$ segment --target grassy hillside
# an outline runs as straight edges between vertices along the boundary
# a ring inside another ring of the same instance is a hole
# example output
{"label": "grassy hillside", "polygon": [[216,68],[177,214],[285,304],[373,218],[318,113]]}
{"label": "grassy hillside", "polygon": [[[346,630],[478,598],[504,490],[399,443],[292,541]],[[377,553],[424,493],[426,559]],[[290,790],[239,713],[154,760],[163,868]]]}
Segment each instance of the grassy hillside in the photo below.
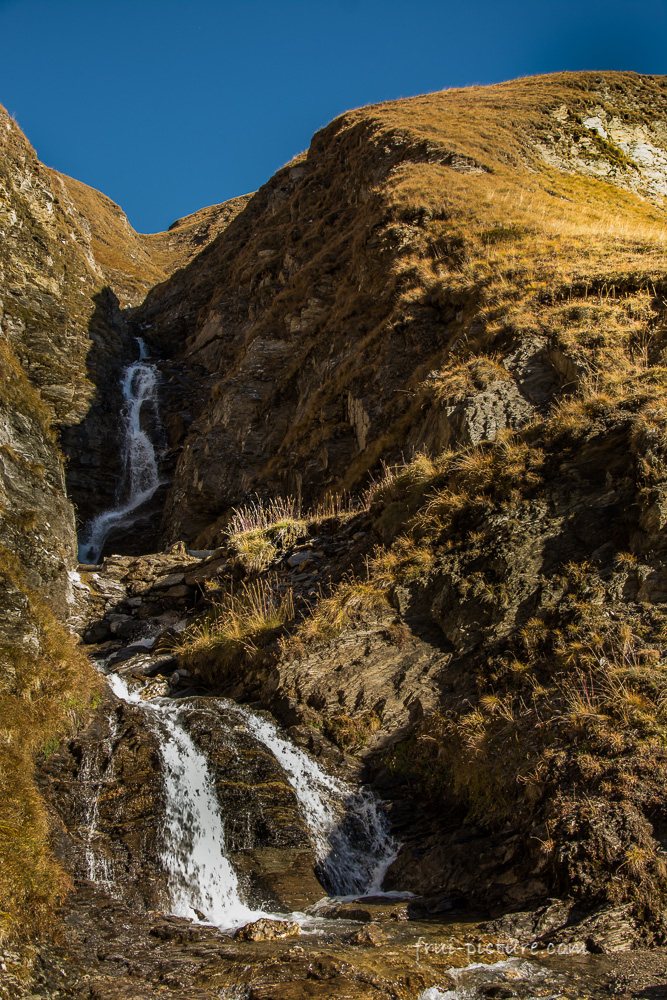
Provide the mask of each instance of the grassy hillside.
{"label": "grassy hillside", "polygon": [[[316,135],[308,152],[289,164],[259,191],[225,231],[183,271],[150,294],[139,316],[152,323],[153,337],[217,372],[221,377],[204,415],[190,430],[168,517],[173,533],[193,537],[248,491],[301,493],[308,502],[342,488],[359,488],[381,458],[393,462],[415,447],[435,451],[464,434],[460,405],[471,362],[479,357],[503,363],[509,395],[524,400],[523,415],[548,403],[555,389],[547,381],[566,383],[579,361],[594,379],[599,358],[617,349],[610,341],[591,348],[598,329],[625,331],[626,321],[640,330],[642,310],[661,288],[667,139],[664,123],[666,91],[663,79],[611,73],[555,75],[392,102],[347,113]],[[530,365],[543,367],[542,387],[527,384]],[[506,405],[505,423],[516,424],[521,418]]]}

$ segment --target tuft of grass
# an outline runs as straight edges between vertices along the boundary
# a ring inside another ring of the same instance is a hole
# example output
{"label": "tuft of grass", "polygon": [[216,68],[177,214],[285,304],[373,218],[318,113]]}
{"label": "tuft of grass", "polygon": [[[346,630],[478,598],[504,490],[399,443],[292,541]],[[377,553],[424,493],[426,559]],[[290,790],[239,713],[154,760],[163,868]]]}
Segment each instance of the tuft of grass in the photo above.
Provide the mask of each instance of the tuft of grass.
{"label": "tuft of grass", "polygon": [[291,524],[300,521],[300,506],[294,497],[279,497],[263,499],[258,496],[253,501],[245,505],[232,509],[232,513],[228,523],[228,533],[230,537],[249,532],[261,531],[285,524]]}
{"label": "tuft of grass", "polygon": [[276,579],[264,577],[250,583],[243,583],[238,590],[225,593],[219,597],[204,619],[192,624],[178,637],[176,650],[180,664],[209,683],[226,683],[236,672],[241,673],[266,661],[268,647],[284,633],[285,628],[294,618],[293,590],[281,590]]}
{"label": "tuft of grass", "polygon": [[376,614],[386,613],[390,606],[386,592],[373,581],[364,581],[354,579],[340,583],[328,597],[321,597],[283,645],[285,651],[294,653],[313,641],[333,639],[356,620],[369,613]]}
{"label": "tuft of grass", "polygon": [[431,372],[421,386],[424,393],[432,397],[436,402],[452,404],[487,388],[495,382],[511,380],[511,374],[497,357],[481,355],[471,358],[460,364],[453,364],[446,368]]}
{"label": "tuft of grass", "polygon": [[227,538],[232,549],[243,565],[252,573],[259,573],[266,569],[279,552],[292,544],[306,532],[306,524],[300,517],[299,505],[294,498],[275,497],[265,501],[258,497],[252,502],[238,508],[234,508],[226,530]]}
{"label": "tuft of grass", "polygon": [[323,727],[324,734],[343,750],[353,752],[362,748],[366,745],[371,735],[381,727],[382,721],[376,711],[371,710],[354,716],[340,712],[325,719]]}

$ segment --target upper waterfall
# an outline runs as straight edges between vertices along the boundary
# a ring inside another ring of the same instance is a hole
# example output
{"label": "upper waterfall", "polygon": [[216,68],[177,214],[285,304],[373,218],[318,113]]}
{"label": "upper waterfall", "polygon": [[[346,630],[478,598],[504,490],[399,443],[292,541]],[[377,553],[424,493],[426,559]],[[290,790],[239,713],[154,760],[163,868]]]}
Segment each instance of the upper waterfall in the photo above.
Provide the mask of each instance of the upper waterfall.
{"label": "upper waterfall", "polygon": [[79,562],[90,563],[99,561],[106,540],[112,528],[131,525],[139,508],[152,497],[159,485],[158,468],[154,445],[147,431],[141,412],[147,403],[152,404],[157,414],[157,392],[158,378],[156,366],[147,361],[147,348],[142,339],[137,337],[139,360],[126,367],[123,372],[121,382],[123,405],[121,416],[121,449],[123,472],[117,495],[117,506],[99,514],[84,527],[79,544]]}

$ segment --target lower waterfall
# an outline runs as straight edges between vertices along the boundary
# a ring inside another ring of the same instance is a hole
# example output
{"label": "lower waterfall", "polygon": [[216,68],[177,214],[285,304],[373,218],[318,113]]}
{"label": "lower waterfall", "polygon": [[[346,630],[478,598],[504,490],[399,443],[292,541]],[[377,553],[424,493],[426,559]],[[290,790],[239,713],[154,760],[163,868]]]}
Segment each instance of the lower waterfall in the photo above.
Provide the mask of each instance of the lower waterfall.
{"label": "lower waterfall", "polygon": [[276,725],[267,719],[259,716],[244,706],[235,706],[242,712],[249,730],[268,747],[283,767],[294,790],[309,828],[321,868],[322,879],[334,895],[379,892],[386,870],[397,855],[397,846],[388,831],[386,818],[381,811],[379,801],[368,789],[354,790],[322,770],[309,755],[281,736]]}
{"label": "lower waterfall", "polygon": [[[121,699],[142,707],[148,724],[158,736],[163,767],[166,800],[163,861],[169,876],[170,912],[226,927],[237,926],[267,913],[251,909],[241,900],[237,876],[225,853],[224,824],[208,763],[178,719],[183,703],[165,698],[143,701],[139,692],[130,692],[124,679],[113,673],[106,677],[113,691]],[[295,793],[321,867],[322,880],[334,895],[373,893],[381,890],[382,877],[397,853],[397,845],[388,832],[388,826],[377,799],[368,789],[354,790],[336,778],[326,774],[310,756],[281,736],[276,725],[242,705],[225,703],[242,717],[247,728],[275,757],[282,766]]]}
{"label": "lower waterfall", "polygon": [[192,919],[202,918],[222,926],[244,923],[258,915],[245,906],[240,899],[237,876],[225,855],[224,831],[213,784],[204,756],[198,751],[188,734],[168,712],[157,708],[155,714],[156,728],[162,731],[164,738],[161,745],[166,795],[165,840],[164,862],[170,877],[171,909],[174,914]]}
{"label": "lower waterfall", "polygon": [[144,707],[147,722],[157,734],[163,766],[166,798],[163,862],[169,875],[170,909],[173,914],[196,920],[205,920],[223,927],[241,924],[260,915],[244,905],[239,896],[238,879],[225,854],[224,831],[213,783],[206,760],[178,720],[178,709],[161,700],[143,702],[137,693],[130,693],[124,680],[116,674],[109,674],[108,680],[113,691],[121,699]]}

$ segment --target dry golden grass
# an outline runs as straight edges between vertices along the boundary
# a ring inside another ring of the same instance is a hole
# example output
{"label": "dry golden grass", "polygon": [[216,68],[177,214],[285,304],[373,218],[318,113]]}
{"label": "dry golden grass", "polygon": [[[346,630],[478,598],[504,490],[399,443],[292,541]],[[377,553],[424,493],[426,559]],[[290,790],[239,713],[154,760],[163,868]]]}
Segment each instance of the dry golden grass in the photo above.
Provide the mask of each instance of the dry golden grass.
{"label": "dry golden grass", "polygon": [[[666,226],[662,207],[608,180],[578,174],[574,158],[571,173],[549,165],[540,151],[556,133],[573,146],[589,134],[580,121],[599,104],[622,119],[633,102],[659,120],[665,109],[666,93],[661,81],[629,74],[565,74],[433,94],[350,111],[317,135],[308,156],[309,181],[292,187],[281,206],[268,208],[271,193],[290,178],[282,173],[246,209],[217,244],[205,279],[215,305],[228,296],[216,283],[224,272],[226,286],[260,292],[257,319],[247,336],[273,338],[300,315],[315,289],[327,308],[291,340],[290,360],[264,404],[265,413],[293,387],[311,361],[325,365],[322,345],[337,344],[322,381],[300,397],[293,422],[258,478],[274,483],[295,461],[337,451],[336,440],[350,431],[339,405],[348,392],[363,395],[364,383],[382,386],[382,436],[375,427],[362,452],[337,468],[332,490],[359,490],[383,460],[394,465],[406,441],[418,439],[428,387],[442,382],[437,396],[458,395],[478,379],[501,373],[508,353],[538,334],[560,349],[559,338],[569,325],[559,313],[570,300],[642,295],[662,281]],[[592,139],[597,164],[608,161],[622,184],[635,173],[617,148],[605,148]],[[607,320],[601,315],[594,319],[594,332],[605,335]],[[355,177],[354,194],[347,190],[340,178]],[[553,116],[563,106],[569,114],[566,123]],[[285,267],[286,255],[296,263],[293,272]],[[338,409],[338,418],[322,417]]]}
{"label": "dry golden grass", "polygon": [[295,499],[291,497],[279,497],[266,500],[256,496],[255,500],[233,510],[226,527],[226,538],[237,559],[252,573],[256,574],[265,570],[280,551],[294,544],[296,540],[306,534],[306,520],[300,517],[300,509]]}
{"label": "dry golden grass", "polygon": [[236,674],[241,675],[247,669],[261,664],[267,646],[277,640],[294,617],[292,589],[281,590],[276,579],[264,577],[251,583],[244,583],[235,591],[229,591],[217,598],[204,619],[190,625],[178,639],[176,649],[180,663],[196,675],[213,684],[226,682]]}
{"label": "dry golden grass", "polygon": [[21,610],[21,626],[34,642],[23,645],[7,640],[0,649],[2,664],[2,688],[0,692],[0,944],[4,937],[37,937],[49,927],[56,905],[68,890],[69,882],[64,872],[51,853],[45,808],[34,784],[33,769],[36,754],[55,749],[60,738],[74,731],[86,714],[96,694],[98,681],[90,662],[72,638],[54,618],[43,600],[22,585],[9,553],[3,551],[0,555],[0,575],[3,591]]}
{"label": "dry golden grass", "polygon": [[85,236],[89,230],[93,255],[121,300],[121,305],[135,304],[151,286],[163,281],[169,273],[154,262],[140,238],[130,226],[121,208],[100,192],[79,181],[51,170],[55,191],[59,188],[58,180],[64,185],[81,217],[74,220]]}
{"label": "dry golden grass", "polygon": [[381,718],[376,712],[371,710],[353,716],[340,712],[327,718],[324,723],[323,730],[325,735],[345,751],[354,752],[364,747],[373,733],[378,731],[381,725]]}
{"label": "dry golden grass", "polygon": [[284,651],[289,655],[298,655],[304,647],[314,641],[331,640],[337,636],[356,619],[361,619],[364,614],[380,614],[390,609],[386,593],[375,581],[351,579],[340,583],[329,596],[320,598],[309,613],[298,625],[289,638],[282,643]]}

